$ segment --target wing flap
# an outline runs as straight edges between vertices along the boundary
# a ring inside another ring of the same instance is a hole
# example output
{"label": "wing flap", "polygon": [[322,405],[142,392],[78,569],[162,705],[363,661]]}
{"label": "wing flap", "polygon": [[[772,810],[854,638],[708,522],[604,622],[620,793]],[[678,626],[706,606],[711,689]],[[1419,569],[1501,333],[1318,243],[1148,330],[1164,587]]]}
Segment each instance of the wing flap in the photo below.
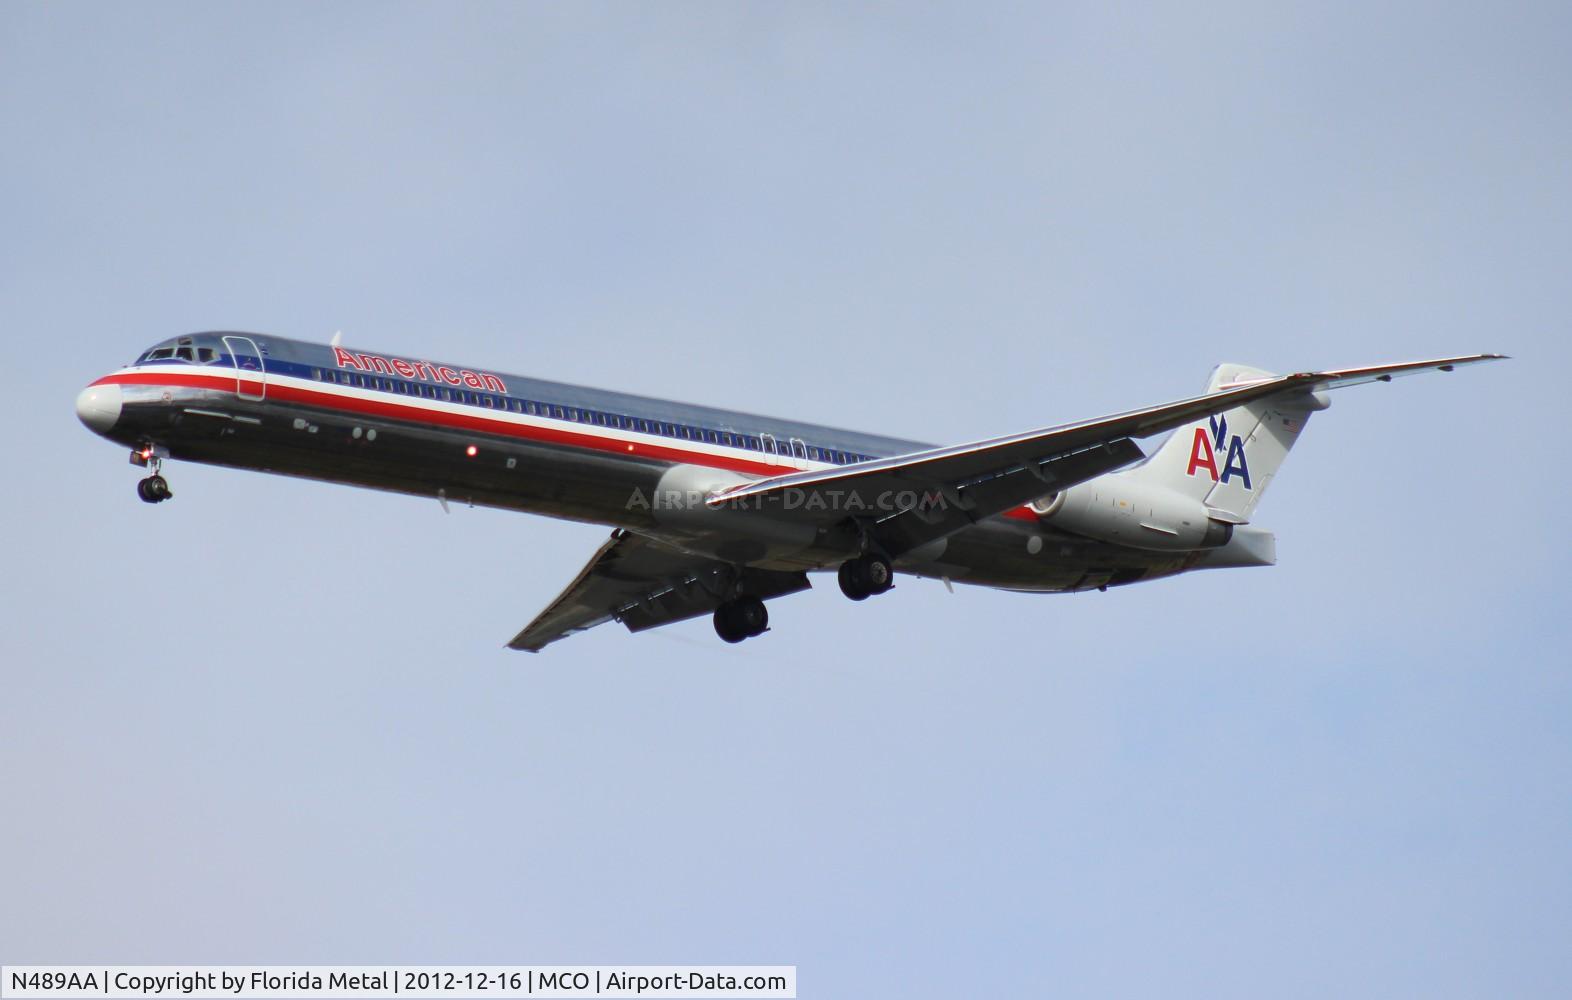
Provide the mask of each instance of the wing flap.
{"label": "wing flap", "polygon": [[536,653],[552,642],[616,619],[634,633],[713,612],[734,584],[764,600],[809,588],[806,573],[774,571],[741,567],[696,555],[619,528],[556,599],[507,644],[509,648]]}

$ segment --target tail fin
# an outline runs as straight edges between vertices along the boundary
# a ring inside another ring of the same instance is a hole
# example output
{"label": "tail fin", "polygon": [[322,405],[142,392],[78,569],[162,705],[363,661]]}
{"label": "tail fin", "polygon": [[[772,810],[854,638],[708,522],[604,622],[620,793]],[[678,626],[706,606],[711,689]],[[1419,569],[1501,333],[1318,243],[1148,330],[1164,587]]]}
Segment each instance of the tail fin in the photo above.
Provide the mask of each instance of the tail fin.
{"label": "tail fin", "polygon": [[[1150,482],[1204,502],[1213,518],[1232,523],[1246,523],[1313,411],[1329,406],[1323,393],[1308,393],[1285,401],[1278,399],[1256,401],[1177,429],[1148,461],[1126,473],[1133,478]],[[1207,390],[1208,394],[1244,382],[1273,377],[1271,373],[1239,364],[1222,364],[1213,371]]]}

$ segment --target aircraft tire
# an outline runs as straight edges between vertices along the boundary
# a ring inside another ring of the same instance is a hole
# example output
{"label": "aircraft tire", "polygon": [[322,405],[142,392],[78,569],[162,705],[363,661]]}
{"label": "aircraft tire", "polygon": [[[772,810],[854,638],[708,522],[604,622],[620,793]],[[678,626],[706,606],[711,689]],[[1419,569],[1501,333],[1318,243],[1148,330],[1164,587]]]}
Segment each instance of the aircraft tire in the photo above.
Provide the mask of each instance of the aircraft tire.
{"label": "aircraft tire", "polygon": [[768,611],[763,601],[756,596],[744,595],[732,602],[732,619],[747,638],[762,634],[768,628]]}
{"label": "aircraft tire", "polygon": [[888,560],[879,554],[870,553],[860,557],[862,581],[870,594],[875,595],[885,593],[893,587],[894,581],[893,568]]}
{"label": "aircraft tire", "polygon": [[748,637],[738,622],[731,602],[719,604],[714,613],[713,622],[716,633],[723,641],[733,644],[741,642]]}
{"label": "aircraft tire", "polygon": [[892,588],[894,579],[892,566],[886,558],[875,553],[869,553],[844,562],[837,575],[843,593],[850,599],[860,601],[870,596],[884,593]]}
{"label": "aircraft tire", "polygon": [[843,594],[852,601],[863,601],[871,594],[863,585],[856,564],[858,560],[854,559],[843,562],[838,571],[838,581]]}

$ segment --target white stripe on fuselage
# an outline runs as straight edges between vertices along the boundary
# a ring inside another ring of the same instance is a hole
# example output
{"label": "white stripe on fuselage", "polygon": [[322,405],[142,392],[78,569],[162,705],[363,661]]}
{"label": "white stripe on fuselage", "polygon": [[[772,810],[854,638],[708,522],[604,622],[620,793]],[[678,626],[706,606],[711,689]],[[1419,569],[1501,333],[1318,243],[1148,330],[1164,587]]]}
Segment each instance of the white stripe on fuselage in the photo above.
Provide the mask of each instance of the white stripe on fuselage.
{"label": "white stripe on fuselage", "polygon": [[[406,408],[496,421],[627,444],[693,453],[695,458],[709,457],[774,466],[783,472],[808,471],[841,467],[831,463],[690,439],[515,412],[506,408],[494,408],[342,384],[327,379],[317,380],[275,372],[260,372],[229,367],[188,365],[145,365],[122,368],[117,375],[150,375],[179,374],[231,383],[238,377],[255,384],[284,385],[303,391]],[[727,432],[746,436],[780,438],[768,431]],[[211,391],[235,393],[232,385],[211,387]],[[459,388],[449,391],[471,391],[494,397],[500,394]],[[662,422],[628,413],[638,419]],[[373,420],[372,415],[358,415]]]}

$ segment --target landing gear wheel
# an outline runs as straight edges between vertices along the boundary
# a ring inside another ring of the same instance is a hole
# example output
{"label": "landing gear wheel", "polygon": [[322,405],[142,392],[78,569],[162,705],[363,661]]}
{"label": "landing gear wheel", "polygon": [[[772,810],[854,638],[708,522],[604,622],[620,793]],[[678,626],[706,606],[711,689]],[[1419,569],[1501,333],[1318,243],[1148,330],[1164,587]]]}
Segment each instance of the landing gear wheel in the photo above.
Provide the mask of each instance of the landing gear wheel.
{"label": "landing gear wheel", "polygon": [[744,595],[734,600],[723,603],[716,608],[714,615],[714,626],[718,636],[727,643],[737,643],[747,638],[761,634],[768,628],[768,612],[762,600],[750,595]]}
{"label": "landing gear wheel", "polygon": [[876,553],[868,553],[843,563],[838,573],[838,579],[843,593],[852,600],[861,601],[872,595],[885,593],[892,588],[894,579],[892,566],[886,558]]}
{"label": "landing gear wheel", "polygon": [[763,601],[756,596],[744,595],[731,602],[734,619],[743,630],[746,636],[751,637],[762,634],[768,628],[768,611]]}
{"label": "landing gear wheel", "polygon": [[861,601],[870,596],[869,591],[863,587],[856,565],[856,560],[849,560],[841,564],[838,573],[838,581],[843,594],[848,598],[854,601]]}
{"label": "landing gear wheel", "polygon": [[172,497],[172,493],[166,480],[160,475],[156,474],[139,481],[137,485],[137,490],[139,498],[148,503],[159,503]]}

